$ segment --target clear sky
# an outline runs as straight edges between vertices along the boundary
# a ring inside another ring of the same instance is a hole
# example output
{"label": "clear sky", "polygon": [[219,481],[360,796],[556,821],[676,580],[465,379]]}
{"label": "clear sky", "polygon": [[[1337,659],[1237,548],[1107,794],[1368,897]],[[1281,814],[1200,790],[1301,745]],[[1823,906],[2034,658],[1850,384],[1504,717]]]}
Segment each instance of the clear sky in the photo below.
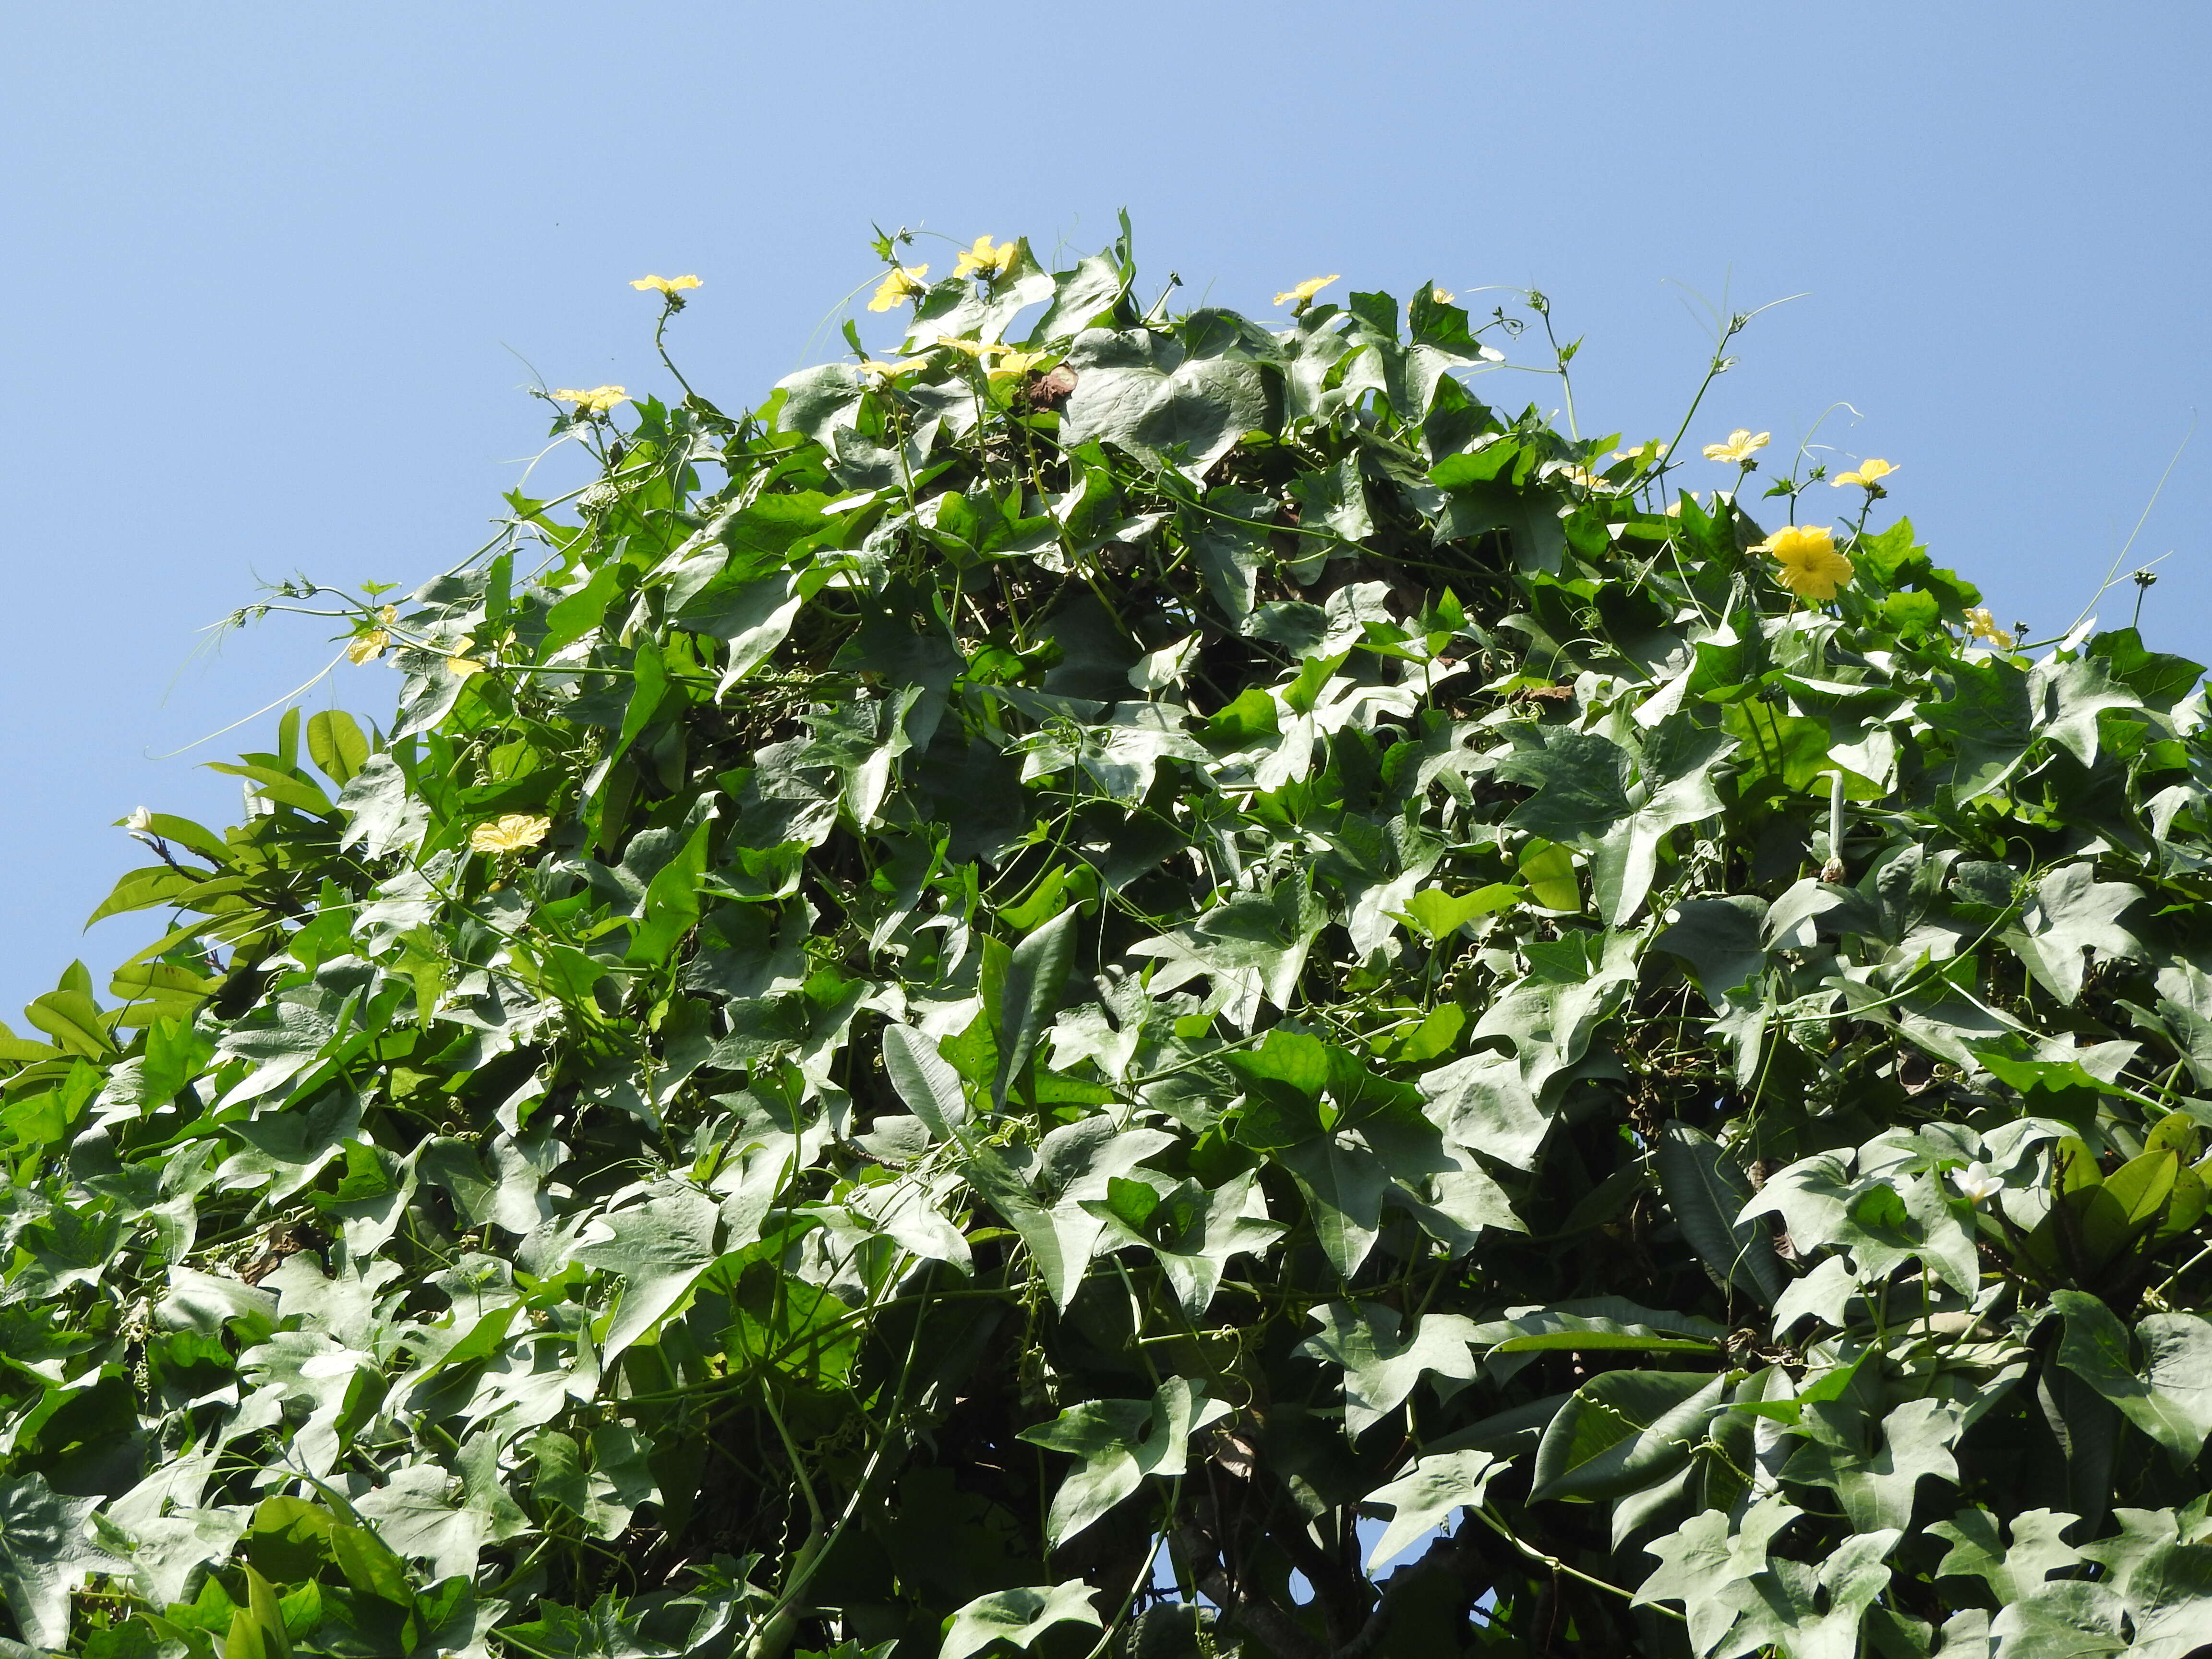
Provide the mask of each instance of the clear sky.
{"label": "clear sky", "polygon": [[[0,16],[0,539],[12,605],[0,672],[3,1010],[8,1015],[81,953],[99,975],[153,933],[147,917],[79,926],[137,851],[111,823],[138,804],[229,823],[237,786],[194,763],[271,743],[272,715],[175,755],[313,677],[337,649],[314,623],[273,619],[214,647],[207,626],[286,573],[415,583],[474,547],[547,429],[524,384],[659,386],[638,274],[697,272],[706,283],[676,331],[689,375],[732,407],[800,364],[840,355],[838,306],[871,272],[870,222],[1092,249],[1130,209],[1147,280],[1265,314],[1277,289],[1333,270],[1358,288],[1538,286],[1583,348],[1575,392],[1586,430],[1671,433],[1711,347],[1698,298],[1732,309],[1803,295],[1756,322],[1690,436],[1771,428],[1778,453],[1813,431],[1839,454],[1898,462],[1892,499],[2006,620],[2060,628],[2090,600],[2212,387],[2206,311],[2212,9],[2203,4],[1218,3],[1054,6],[559,3],[118,6],[81,0]],[[2142,614],[2151,643],[2212,661],[2211,432],[2186,447],[2123,568],[2171,551]],[[386,669],[345,667],[309,695],[381,718],[397,690]],[[2136,596],[2124,586],[2098,607],[2124,622]]]}

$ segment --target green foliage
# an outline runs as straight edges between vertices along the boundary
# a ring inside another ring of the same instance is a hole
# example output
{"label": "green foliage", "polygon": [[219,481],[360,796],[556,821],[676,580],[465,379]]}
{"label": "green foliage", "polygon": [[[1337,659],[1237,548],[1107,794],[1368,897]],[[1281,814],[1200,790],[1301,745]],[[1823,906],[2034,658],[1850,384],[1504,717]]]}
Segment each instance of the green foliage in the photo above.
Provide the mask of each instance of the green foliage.
{"label": "green foliage", "polygon": [[1517,325],[1434,294],[1299,301],[1282,323],[1141,303],[1126,240],[1055,273],[1020,242],[915,294],[907,359],[802,370],[750,414],[570,393],[555,425],[603,465],[565,503],[516,498],[495,546],[399,599],[339,597],[354,654],[402,675],[388,724],[295,714],[238,765],[251,810],[225,832],[153,812],[128,821],[154,855],[97,909],[173,917],[101,995],[80,964],[0,1038],[0,1589],[20,1652],[220,1659],[291,1655],[1389,1659],[1449,1654],[2166,1656],[2212,1639],[2206,1127],[2212,1124],[2212,755],[2198,667],[2087,629],[2033,657],[1862,488],[1833,602],[1801,601],[1730,494],[1681,491],[1656,443],[1623,455],[1476,397]]}

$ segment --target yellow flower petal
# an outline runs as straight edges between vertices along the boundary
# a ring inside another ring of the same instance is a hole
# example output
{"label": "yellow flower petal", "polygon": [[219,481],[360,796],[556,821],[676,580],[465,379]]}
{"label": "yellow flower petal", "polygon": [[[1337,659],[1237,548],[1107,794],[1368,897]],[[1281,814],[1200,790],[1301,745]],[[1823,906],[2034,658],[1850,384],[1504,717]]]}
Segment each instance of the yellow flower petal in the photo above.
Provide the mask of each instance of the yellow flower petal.
{"label": "yellow flower petal", "polygon": [[1879,487],[1881,480],[1899,469],[1885,459],[1875,458],[1862,461],[1856,469],[1840,474],[1831,482],[1835,488],[1856,483],[1871,489]]}
{"label": "yellow flower petal", "polygon": [[540,843],[550,831],[550,818],[527,814],[509,814],[477,826],[471,834],[470,843],[473,850],[486,852],[511,852]]}
{"label": "yellow flower petal", "polygon": [[926,264],[913,267],[895,267],[884,277],[869,302],[868,310],[878,313],[888,311],[913,296],[925,292],[929,265]]}
{"label": "yellow flower petal", "polygon": [[385,629],[376,629],[357,636],[346,647],[345,654],[350,661],[356,665],[365,664],[379,657],[390,645],[390,636]]}
{"label": "yellow flower petal", "polygon": [[1431,290],[1431,300],[1435,304],[1446,305],[1455,302],[1455,295],[1451,292],[1437,287]]}
{"label": "yellow flower petal", "polygon": [[1029,351],[1012,350],[1006,352],[999,362],[993,366],[991,372],[993,377],[1029,374],[1053,355],[1048,351]]}
{"label": "yellow flower petal", "polygon": [[396,605],[388,604],[380,608],[377,614],[379,622],[387,626],[396,622],[398,615]]}
{"label": "yellow flower petal", "polygon": [[856,365],[858,371],[887,379],[927,365],[927,360],[926,356],[893,361],[866,360]]}
{"label": "yellow flower petal", "polygon": [[1301,306],[1314,298],[1324,287],[1340,280],[1340,274],[1331,275],[1308,279],[1285,291],[1279,293],[1273,302],[1278,306],[1295,301]]}
{"label": "yellow flower petal", "polygon": [[1965,614],[1970,640],[1984,640],[1997,649],[2008,652],[2014,646],[2014,634],[1997,626],[1991,612],[1985,607],[1975,607],[1967,610]]}
{"label": "yellow flower petal", "polygon": [[1010,243],[994,246],[992,236],[986,234],[978,237],[973,246],[960,252],[953,275],[957,277],[973,273],[992,278],[1005,275],[1010,269],[1018,253],[1018,243]]}
{"label": "yellow flower petal", "polygon": [[1703,455],[1709,459],[1739,464],[1747,461],[1756,451],[1767,446],[1771,441],[1771,433],[1763,432],[1754,434],[1746,428],[1739,428],[1732,432],[1724,442],[1704,446]]}
{"label": "yellow flower petal", "polygon": [[649,275],[641,278],[633,280],[630,284],[635,289],[656,291],[667,295],[682,290],[695,289],[702,285],[700,278],[694,274],[669,278]]}
{"label": "yellow flower petal", "polygon": [[580,410],[595,413],[604,412],[629,399],[624,387],[618,386],[603,386],[586,390],[566,388],[556,389],[550,395],[555,401],[574,404]]}
{"label": "yellow flower petal", "polygon": [[465,678],[485,672],[485,665],[480,660],[458,653],[446,657],[445,665],[448,672],[458,678]]}
{"label": "yellow flower petal", "polygon": [[1790,526],[1778,530],[1751,550],[1767,553],[1778,562],[1777,580],[1802,599],[1824,602],[1832,599],[1840,587],[1851,580],[1855,568],[1850,560],[1834,550],[1832,533],[1825,526]]}
{"label": "yellow flower petal", "polygon": [[1001,343],[971,341],[954,337],[939,335],[933,343],[935,346],[951,349],[980,360],[1008,353],[1012,349]]}

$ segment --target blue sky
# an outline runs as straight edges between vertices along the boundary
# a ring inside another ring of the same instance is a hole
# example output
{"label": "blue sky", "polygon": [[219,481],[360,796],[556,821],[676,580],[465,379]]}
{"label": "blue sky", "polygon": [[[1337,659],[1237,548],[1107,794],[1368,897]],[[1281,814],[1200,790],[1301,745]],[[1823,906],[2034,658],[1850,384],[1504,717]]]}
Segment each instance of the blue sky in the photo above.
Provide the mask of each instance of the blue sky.
{"label": "blue sky", "polygon": [[[100,975],[152,933],[144,918],[79,926],[136,851],[111,822],[140,803],[223,823],[236,813],[235,783],[194,766],[270,742],[273,714],[179,755],[316,675],[337,649],[314,624],[276,619],[219,641],[204,629],[283,574],[414,583],[473,547],[546,432],[530,382],[658,388],[641,272],[701,274],[678,348],[700,389],[736,406],[800,364],[837,355],[839,303],[870,275],[869,222],[1097,247],[1127,206],[1148,280],[1263,313],[1277,289],[1331,270],[1360,288],[1538,286],[1583,347],[1575,394],[1587,429],[1671,433],[1710,347],[1700,301],[1736,309],[1802,294],[1754,324],[1690,436],[1747,426],[1899,463],[1892,499],[2006,620],[2063,627],[2143,520],[2124,568],[2170,552],[2142,615],[2151,643],[2212,661],[2212,574],[2203,531],[2212,433],[2190,442],[2147,519],[2153,492],[2212,384],[2205,294],[2212,9],[2201,5],[1194,4],[1007,9],[944,5],[202,4],[14,8],[0,27],[1,542],[15,619],[0,665],[7,1012],[82,954]],[[381,717],[397,689],[384,669],[345,667],[308,696]],[[2124,622],[2130,586],[2098,607]]]}

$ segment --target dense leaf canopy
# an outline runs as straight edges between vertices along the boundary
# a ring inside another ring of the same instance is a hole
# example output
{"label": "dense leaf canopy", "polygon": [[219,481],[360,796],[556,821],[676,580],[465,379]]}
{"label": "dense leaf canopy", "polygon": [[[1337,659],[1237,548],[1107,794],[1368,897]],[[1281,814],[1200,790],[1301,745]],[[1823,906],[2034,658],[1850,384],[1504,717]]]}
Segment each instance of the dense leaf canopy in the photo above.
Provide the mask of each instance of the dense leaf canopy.
{"label": "dense leaf canopy", "polygon": [[[517,498],[494,544],[401,600],[292,583],[267,606],[341,616],[353,654],[404,677],[389,720],[286,714],[272,750],[245,756],[246,821],[221,833],[158,812],[127,821],[153,856],[100,909],[175,914],[106,993],[75,966],[0,1049],[0,1589],[18,1645],[118,1659],[435,1655],[1426,1659],[1438,1654],[2184,1656],[2212,1638],[2212,1344],[2202,1141],[2212,1096],[2212,757],[2201,671],[2119,629],[2017,642],[1883,508],[1879,463],[1832,480],[1802,458],[1759,499],[1753,434],[1690,460],[1507,413],[1515,340],[1550,339],[1547,308],[1474,319],[1443,294],[1288,292],[1273,322],[1140,301],[1127,240],[1062,272],[987,240],[936,284],[882,243],[908,355],[799,372],[750,414],[564,391],[556,423],[603,471],[565,503]],[[648,278],[665,328],[696,283]]]}

